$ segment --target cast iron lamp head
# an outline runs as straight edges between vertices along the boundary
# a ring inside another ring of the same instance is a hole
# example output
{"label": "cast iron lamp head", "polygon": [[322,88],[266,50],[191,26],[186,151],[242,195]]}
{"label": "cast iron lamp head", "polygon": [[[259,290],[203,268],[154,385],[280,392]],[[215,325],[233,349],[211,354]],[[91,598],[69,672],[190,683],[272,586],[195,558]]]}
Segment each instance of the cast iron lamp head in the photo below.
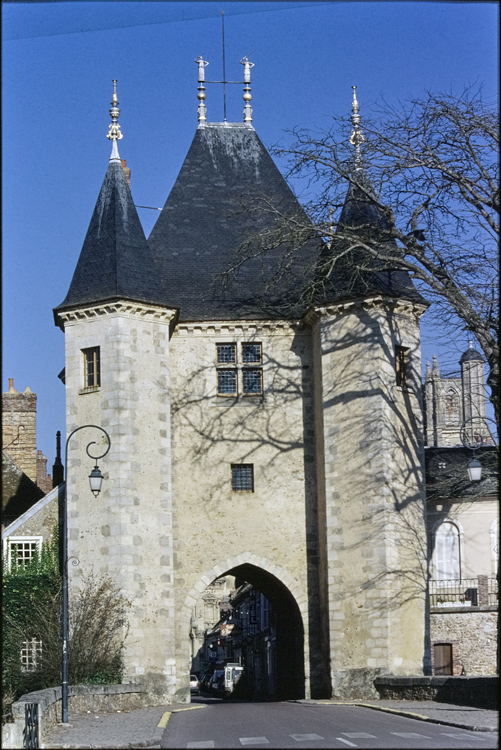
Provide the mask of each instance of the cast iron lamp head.
{"label": "cast iron lamp head", "polygon": [[471,482],[477,482],[481,480],[482,471],[481,462],[474,458],[468,465],[468,472],[469,478]]}
{"label": "cast iron lamp head", "polygon": [[102,479],[103,481],[103,476],[96,462],[96,464],[94,468],[89,476],[90,488],[96,498],[101,491]]}

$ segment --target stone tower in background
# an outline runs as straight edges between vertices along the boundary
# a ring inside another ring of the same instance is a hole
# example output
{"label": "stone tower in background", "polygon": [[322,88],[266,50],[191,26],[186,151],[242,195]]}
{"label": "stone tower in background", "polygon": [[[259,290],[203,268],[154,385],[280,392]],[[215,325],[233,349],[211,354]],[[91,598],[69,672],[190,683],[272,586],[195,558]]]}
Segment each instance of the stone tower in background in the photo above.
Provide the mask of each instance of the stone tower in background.
{"label": "stone tower in background", "polygon": [[2,445],[3,449],[20,469],[47,494],[52,488],[52,481],[50,475],[47,475],[47,458],[36,447],[36,423],[37,395],[27,386],[24,392],[18,392],[14,387],[13,378],[9,378],[9,391],[2,394]]}
{"label": "stone tower in background", "polygon": [[24,392],[18,392],[14,387],[13,378],[9,378],[9,391],[2,395],[3,418],[2,423],[2,440],[3,448],[17,465],[33,482],[37,482],[36,418],[37,395],[27,386]]}
{"label": "stone tower in background", "polygon": [[490,442],[489,432],[485,423],[486,412],[485,407],[484,361],[480,353],[474,349],[470,340],[469,347],[462,355],[459,361],[460,373],[442,376],[438,367],[437,359],[434,354],[432,368],[427,362],[424,387],[424,402],[426,421],[426,446],[458,446],[462,444],[460,432],[463,422],[471,433],[470,438],[471,442]]}

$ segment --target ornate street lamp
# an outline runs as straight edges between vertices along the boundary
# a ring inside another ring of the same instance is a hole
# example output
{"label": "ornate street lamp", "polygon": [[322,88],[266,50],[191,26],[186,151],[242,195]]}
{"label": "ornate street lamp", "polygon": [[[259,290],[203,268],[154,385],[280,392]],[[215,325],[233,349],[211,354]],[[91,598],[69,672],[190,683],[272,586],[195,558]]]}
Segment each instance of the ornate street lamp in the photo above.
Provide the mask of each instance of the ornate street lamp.
{"label": "ornate street lamp", "polygon": [[[472,459],[469,463],[467,469],[470,482],[477,482],[481,481],[482,475],[482,466],[476,455],[476,450],[483,445],[483,441],[481,435],[473,434],[474,429],[473,425],[474,419],[469,417],[463,424],[460,431],[460,435],[461,441],[464,447],[472,451]],[[468,426],[471,421],[472,425]],[[478,441],[478,437],[480,437],[480,441]]]}
{"label": "ornate street lamp", "polygon": [[67,524],[67,482],[68,448],[69,441],[77,431],[87,428],[97,429],[105,434],[108,444],[105,451],[96,456],[91,454],[89,450],[92,445],[96,445],[96,441],[91,441],[86,447],[87,455],[96,462],[94,468],[89,475],[90,487],[95,497],[100,493],[103,476],[97,464],[97,459],[103,458],[108,452],[111,446],[111,441],[107,432],[100,426],[89,424],[74,429],[67,438],[65,450],[64,479],[64,484],[60,491],[59,502],[60,546],[61,550],[60,561],[62,584],[61,624],[62,634],[62,695],[61,699],[62,711],[62,724],[68,724],[68,677],[69,673],[68,664],[69,609],[68,590],[68,547]]}

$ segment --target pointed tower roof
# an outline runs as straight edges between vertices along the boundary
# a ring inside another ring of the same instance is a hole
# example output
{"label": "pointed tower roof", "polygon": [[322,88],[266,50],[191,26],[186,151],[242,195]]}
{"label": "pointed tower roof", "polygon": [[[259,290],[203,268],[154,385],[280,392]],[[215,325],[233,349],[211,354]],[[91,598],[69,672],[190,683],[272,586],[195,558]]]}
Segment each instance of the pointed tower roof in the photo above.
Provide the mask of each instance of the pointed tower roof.
{"label": "pointed tower roof", "polygon": [[[365,238],[369,235],[376,246],[380,242],[384,243],[385,255],[393,253],[396,257],[401,253],[394,239],[388,240],[386,232],[390,229],[390,224],[380,208],[375,203],[376,195],[365,170],[361,154],[361,145],[365,140],[360,127],[359,105],[356,96],[356,86],[353,86],[352,123],[353,127],[350,140],[355,149],[352,170],[352,177],[338,222],[336,234],[348,230],[352,234],[363,234]],[[381,294],[408,299],[425,304],[426,302],[413,285],[407,271],[401,270],[376,270],[389,264],[377,259],[368,261],[366,254],[355,249],[345,257],[344,263],[336,265],[335,278],[331,279],[328,292],[329,299],[338,299],[364,297],[370,294]],[[357,274],[353,274],[353,266],[358,260],[366,269]],[[347,240],[334,238],[333,243]],[[322,255],[324,259],[329,252],[325,249]]]}
{"label": "pointed tower roof", "polygon": [[116,121],[118,112],[115,89],[111,112],[113,121],[108,136],[113,142],[112,154],[68,292],[63,302],[53,310],[58,323],[58,313],[64,310],[117,299],[122,299],[163,305],[164,296],[158,280],[158,275],[153,256],[146,240],[131,194],[118,152],[117,142],[122,136]]}
{"label": "pointed tower roof", "polygon": [[[251,249],[252,259],[242,264],[225,286],[222,280],[225,274],[236,262],[238,248],[256,234],[276,227],[278,211],[304,215],[303,210],[250,123],[206,123],[201,121],[177,179],[148,239],[160,272],[161,282],[170,305],[180,308],[180,320],[238,319],[265,318],[282,315],[304,284],[303,274],[312,268],[319,249],[319,243],[317,239],[298,252],[294,266],[286,266],[286,256],[291,244],[262,253],[257,245]],[[279,284],[276,273],[282,271]]]}

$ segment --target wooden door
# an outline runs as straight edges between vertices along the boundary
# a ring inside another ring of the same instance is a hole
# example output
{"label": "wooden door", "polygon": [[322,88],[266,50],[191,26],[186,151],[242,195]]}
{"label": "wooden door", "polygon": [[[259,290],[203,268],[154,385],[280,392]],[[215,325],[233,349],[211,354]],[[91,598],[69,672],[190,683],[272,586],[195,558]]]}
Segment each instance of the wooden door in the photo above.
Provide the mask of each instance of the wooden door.
{"label": "wooden door", "polygon": [[434,644],[434,675],[453,675],[452,649],[452,644]]}

